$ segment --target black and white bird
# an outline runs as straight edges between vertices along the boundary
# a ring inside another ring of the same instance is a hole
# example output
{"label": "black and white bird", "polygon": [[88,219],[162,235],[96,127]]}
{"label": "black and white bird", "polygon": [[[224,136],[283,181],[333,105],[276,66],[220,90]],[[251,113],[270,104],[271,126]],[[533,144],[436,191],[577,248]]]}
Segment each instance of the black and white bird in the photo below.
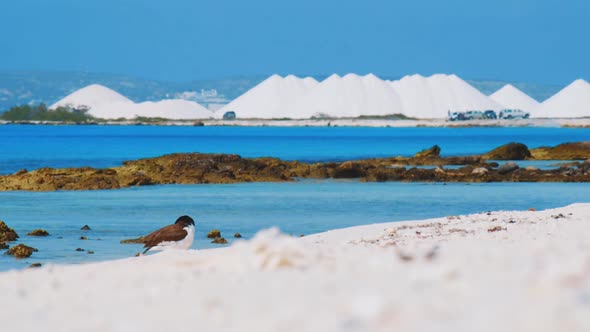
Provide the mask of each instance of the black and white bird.
{"label": "black and white bird", "polygon": [[176,249],[189,249],[193,243],[195,231],[195,225],[194,220],[190,217],[185,215],[178,218],[174,224],[166,226],[147,235],[141,238],[140,242],[144,244],[145,251],[142,253],[144,254],[149,251]]}

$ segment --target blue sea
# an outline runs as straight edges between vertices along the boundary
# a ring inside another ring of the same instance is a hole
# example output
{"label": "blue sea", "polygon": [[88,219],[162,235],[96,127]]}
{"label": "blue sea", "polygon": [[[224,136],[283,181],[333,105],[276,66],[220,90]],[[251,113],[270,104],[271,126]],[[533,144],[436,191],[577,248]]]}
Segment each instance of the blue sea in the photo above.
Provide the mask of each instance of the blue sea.
{"label": "blue sea", "polygon": [[[28,259],[19,260],[0,254],[0,270],[23,268],[32,263],[79,263],[129,257],[142,250],[140,245],[120,245],[119,240],[143,235],[173,221],[180,215],[189,214],[197,221],[196,249],[218,247],[204,237],[208,231],[218,227],[230,242],[237,231],[248,239],[261,229],[276,226],[286,233],[296,236],[363,224],[427,218],[504,209],[552,208],[578,202],[590,202],[590,185],[582,183],[493,183],[489,184],[395,183],[366,183],[355,181],[306,180],[290,183],[255,183],[224,185],[178,185],[154,186],[105,191],[66,191],[42,193],[26,192],[0,192],[0,218],[19,233],[22,242],[40,250]],[[355,159],[396,155],[411,155],[434,144],[441,146],[443,154],[464,155],[485,152],[499,145],[514,141],[522,142],[532,147],[575,141],[590,140],[590,129],[530,128],[344,128],[206,127],[114,126],[42,126],[8,125],[0,127],[0,173],[10,173],[22,168],[86,166],[101,167],[120,165],[122,161],[177,152],[207,152],[236,153],[246,157],[273,156],[292,160],[317,161]],[[49,230],[50,236],[46,238],[28,237],[26,233],[37,228]],[[91,232],[79,230],[86,224],[92,227]],[[89,240],[79,240],[84,235]],[[86,251],[77,252],[76,247]]]}

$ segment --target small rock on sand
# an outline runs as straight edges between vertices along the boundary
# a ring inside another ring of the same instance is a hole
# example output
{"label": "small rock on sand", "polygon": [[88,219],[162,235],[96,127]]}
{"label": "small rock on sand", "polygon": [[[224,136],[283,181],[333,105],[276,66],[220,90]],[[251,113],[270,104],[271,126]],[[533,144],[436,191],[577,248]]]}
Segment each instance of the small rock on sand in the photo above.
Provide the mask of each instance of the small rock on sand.
{"label": "small rock on sand", "polygon": [[500,226],[495,226],[493,227],[488,229],[487,231],[490,232],[504,231],[508,230],[504,227]]}

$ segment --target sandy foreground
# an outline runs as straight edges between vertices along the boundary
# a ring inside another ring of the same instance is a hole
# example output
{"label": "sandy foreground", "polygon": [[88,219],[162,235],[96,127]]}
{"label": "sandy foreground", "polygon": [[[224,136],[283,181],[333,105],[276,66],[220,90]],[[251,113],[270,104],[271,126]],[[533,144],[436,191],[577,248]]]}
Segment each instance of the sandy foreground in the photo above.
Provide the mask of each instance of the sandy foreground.
{"label": "sandy foreground", "polygon": [[255,238],[223,249],[179,251],[170,251],[147,256],[87,265],[55,266],[0,273],[0,292],[1,296],[0,325],[2,331],[362,331],[590,331],[590,204],[577,204],[561,208],[536,212],[524,211],[502,211],[463,216],[453,216],[421,221],[370,225],[332,231],[300,238],[285,236],[275,230],[262,231]]}

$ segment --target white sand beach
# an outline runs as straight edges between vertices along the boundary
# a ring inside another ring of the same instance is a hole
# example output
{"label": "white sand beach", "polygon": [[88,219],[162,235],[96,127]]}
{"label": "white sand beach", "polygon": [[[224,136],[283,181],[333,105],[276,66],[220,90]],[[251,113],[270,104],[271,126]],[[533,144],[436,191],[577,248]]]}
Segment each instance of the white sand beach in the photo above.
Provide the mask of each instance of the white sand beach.
{"label": "white sand beach", "polygon": [[254,238],[223,249],[179,251],[170,251],[147,256],[87,265],[55,266],[0,273],[0,291],[3,307],[0,313],[3,331],[361,331],[590,331],[590,204],[575,204],[563,208],[541,211],[502,211],[463,216],[449,216],[430,220],[388,223],[342,229],[300,238],[285,236],[274,230],[263,231]]}

